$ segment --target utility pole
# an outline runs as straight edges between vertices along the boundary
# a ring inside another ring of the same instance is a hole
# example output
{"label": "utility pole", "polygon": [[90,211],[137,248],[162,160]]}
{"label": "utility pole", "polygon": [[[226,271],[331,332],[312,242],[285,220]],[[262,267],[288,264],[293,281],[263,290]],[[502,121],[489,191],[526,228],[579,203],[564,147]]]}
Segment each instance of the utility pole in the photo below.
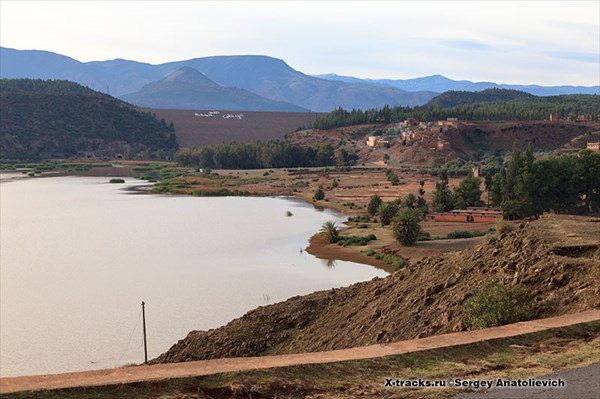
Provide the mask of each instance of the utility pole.
{"label": "utility pole", "polygon": [[143,331],[144,351],[145,359],[144,363],[147,364],[148,360],[147,349],[146,330],[145,311],[145,303],[146,302],[142,301],[142,306],[143,326]]}

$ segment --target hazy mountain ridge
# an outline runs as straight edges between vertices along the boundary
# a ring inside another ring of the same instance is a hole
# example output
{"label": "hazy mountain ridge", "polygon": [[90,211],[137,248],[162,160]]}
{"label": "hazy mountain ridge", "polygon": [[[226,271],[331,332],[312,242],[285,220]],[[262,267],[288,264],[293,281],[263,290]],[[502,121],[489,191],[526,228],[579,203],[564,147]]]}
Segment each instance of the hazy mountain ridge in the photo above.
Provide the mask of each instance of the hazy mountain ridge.
{"label": "hazy mountain ridge", "polygon": [[600,86],[572,86],[568,85],[558,86],[499,84],[492,82],[474,82],[466,80],[453,80],[438,74],[429,76],[410,79],[363,79],[350,76],[344,76],[333,74],[313,75],[319,78],[350,83],[359,83],[394,87],[411,92],[414,91],[432,91],[440,93],[448,91],[481,91],[494,88],[509,89],[523,91],[533,95],[542,96],[570,94],[600,94]]}
{"label": "hazy mountain ridge", "polygon": [[304,112],[308,110],[293,104],[268,99],[246,90],[235,87],[224,87],[211,80],[203,74],[195,69],[185,66],[171,73],[162,79],[143,86],[139,91],[121,96],[123,100],[145,107],[167,109],[212,109],[240,111]]}
{"label": "hazy mountain ridge", "polygon": [[[358,108],[363,109],[383,106],[387,104],[414,105],[422,104],[430,100],[436,93],[408,93],[399,89],[362,84],[358,85],[321,79],[306,75],[290,67],[282,60],[266,56],[247,55],[206,57],[154,65],[119,59],[107,61],[98,61],[82,63],[71,58],[50,52],[30,50],[19,50],[0,48],[0,66],[1,76],[5,78],[25,78],[62,79],[71,80],[119,97],[140,90],[144,85],[161,79],[170,73],[184,66],[192,67],[220,85],[244,89],[272,100],[288,102],[315,111],[328,111],[340,106],[347,108]],[[45,65],[52,65],[49,70]]]}
{"label": "hazy mountain ridge", "polygon": [[[600,86],[589,87],[569,86],[544,87],[540,86],[499,85],[489,82],[454,81],[439,75],[407,80],[363,79],[335,75],[309,76],[292,68],[282,60],[262,55],[216,56],[164,63],[157,65],[122,59],[104,61],[80,62],[72,58],[51,52],[34,50],[17,50],[1,47],[0,52],[0,78],[33,78],[70,80],[100,91],[119,97],[140,91],[147,84],[161,80],[169,74],[185,66],[193,68],[221,86],[236,87],[277,102],[285,102],[316,111],[330,111],[338,107],[364,109],[398,105],[408,106],[423,105],[439,93],[452,90],[480,91],[489,88],[507,88],[516,89],[539,95],[552,95],[578,93],[600,93]],[[281,111],[280,105],[272,109],[260,108],[265,111]],[[216,103],[205,108],[218,108]]]}

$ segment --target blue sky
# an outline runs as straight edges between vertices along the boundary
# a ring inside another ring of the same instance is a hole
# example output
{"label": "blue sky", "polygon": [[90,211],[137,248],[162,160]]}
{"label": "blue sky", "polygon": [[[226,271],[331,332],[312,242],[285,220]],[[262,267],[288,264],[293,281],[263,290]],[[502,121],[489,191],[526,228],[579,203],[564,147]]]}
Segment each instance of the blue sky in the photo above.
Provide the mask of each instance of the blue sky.
{"label": "blue sky", "polygon": [[7,48],[48,50],[86,61],[120,58],[156,63],[214,55],[263,54],[283,59],[292,67],[308,74],[333,73],[360,77],[402,79],[437,74],[452,78],[503,83],[555,85],[600,85],[600,1],[397,1],[370,2],[354,1],[262,1],[170,1],[64,1],[2,1],[0,5],[0,44]]}

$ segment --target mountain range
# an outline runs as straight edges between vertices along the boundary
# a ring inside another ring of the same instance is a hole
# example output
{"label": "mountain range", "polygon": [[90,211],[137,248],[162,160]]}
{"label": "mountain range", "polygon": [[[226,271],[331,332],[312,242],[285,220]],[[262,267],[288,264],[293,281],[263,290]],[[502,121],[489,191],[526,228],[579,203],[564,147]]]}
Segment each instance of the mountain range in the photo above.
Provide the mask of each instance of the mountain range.
{"label": "mountain range", "polygon": [[313,75],[313,76],[324,79],[349,83],[373,85],[398,88],[409,92],[418,91],[433,91],[438,93],[442,93],[448,91],[465,91],[476,92],[488,89],[506,89],[517,90],[538,96],[546,96],[576,94],[600,94],[600,86],[571,86],[567,85],[559,86],[523,85],[507,84],[499,84],[492,82],[474,82],[466,80],[453,80],[438,74],[430,76],[402,80],[382,79],[363,79],[350,76],[343,76],[331,73],[332,74]]}
{"label": "mountain range", "polygon": [[62,79],[76,82],[98,91],[105,92],[140,106],[157,108],[180,109],[202,109],[281,111],[303,111],[307,110],[327,112],[339,107],[347,109],[379,108],[387,104],[408,106],[423,105],[440,93],[449,90],[461,90],[476,91],[496,87],[517,89],[538,95],[549,95],[579,93],[600,93],[600,87],[559,86],[555,87],[503,85],[487,82],[454,81],[440,75],[406,80],[373,80],[333,75],[310,76],[292,68],[280,59],[259,55],[219,56],[198,58],[155,65],[135,61],[120,59],[105,61],[82,62],[60,54],[37,50],[19,50],[0,47],[0,78]]}

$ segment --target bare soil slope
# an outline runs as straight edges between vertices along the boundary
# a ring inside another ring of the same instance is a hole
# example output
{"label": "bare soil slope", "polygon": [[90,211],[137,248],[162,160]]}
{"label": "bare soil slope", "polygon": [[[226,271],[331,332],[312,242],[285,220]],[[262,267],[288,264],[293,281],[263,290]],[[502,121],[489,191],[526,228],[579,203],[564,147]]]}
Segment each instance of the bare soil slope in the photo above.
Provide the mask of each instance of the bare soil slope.
{"label": "bare soil slope", "polygon": [[[535,151],[553,151],[568,143],[579,136],[596,131],[600,128],[599,122],[572,122],[562,121],[558,122],[538,121],[492,121],[488,122],[471,122],[459,125],[459,129],[450,129],[447,136],[454,150],[461,157],[471,157],[476,153],[493,153],[498,150],[505,152],[511,151],[513,144],[517,144],[519,148],[524,148],[530,143]],[[585,148],[585,143],[579,143],[575,151]]]}
{"label": "bare soil slope", "polygon": [[191,361],[227,357],[236,357],[332,350],[416,338],[466,329],[462,304],[486,279],[494,279],[510,285],[519,283],[530,289],[534,296],[531,306],[536,318],[554,316],[600,307],[600,276],[595,252],[600,244],[600,219],[551,215],[525,225],[511,233],[490,238],[477,247],[421,260],[383,279],[377,279],[343,288],[292,298],[284,302],[256,309],[220,328],[207,331],[193,331],[153,363]]}
{"label": "bare soil slope", "polygon": [[164,118],[167,123],[173,122],[178,143],[182,147],[197,147],[225,142],[246,142],[257,140],[283,139],[285,135],[294,131],[299,127],[311,125],[319,114],[304,112],[259,112],[237,111],[217,111],[220,113],[209,116],[209,112],[213,112],[218,110],[190,110],[152,109],[151,112],[156,114],[158,119]]}

